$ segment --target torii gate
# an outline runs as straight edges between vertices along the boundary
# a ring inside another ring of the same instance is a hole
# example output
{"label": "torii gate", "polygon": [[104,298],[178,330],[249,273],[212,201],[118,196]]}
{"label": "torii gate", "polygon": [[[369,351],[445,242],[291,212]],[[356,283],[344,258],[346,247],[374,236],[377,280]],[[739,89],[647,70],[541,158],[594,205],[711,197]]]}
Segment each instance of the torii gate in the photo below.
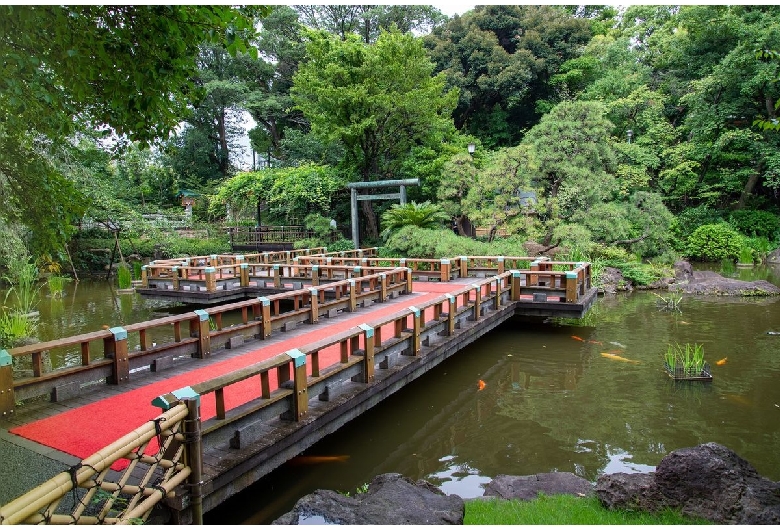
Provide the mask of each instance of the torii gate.
{"label": "torii gate", "polygon": [[[372,182],[360,182],[350,183],[347,185],[351,192],[351,212],[352,238],[355,249],[359,249],[358,211],[357,206],[357,200],[394,199],[399,199],[402,206],[407,203],[406,191],[406,186],[419,186],[419,179],[405,179],[403,180],[391,180]],[[369,195],[358,195],[358,189],[389,187],[393,187],[396,186],[400,187],[399,193],[393,193]]]}

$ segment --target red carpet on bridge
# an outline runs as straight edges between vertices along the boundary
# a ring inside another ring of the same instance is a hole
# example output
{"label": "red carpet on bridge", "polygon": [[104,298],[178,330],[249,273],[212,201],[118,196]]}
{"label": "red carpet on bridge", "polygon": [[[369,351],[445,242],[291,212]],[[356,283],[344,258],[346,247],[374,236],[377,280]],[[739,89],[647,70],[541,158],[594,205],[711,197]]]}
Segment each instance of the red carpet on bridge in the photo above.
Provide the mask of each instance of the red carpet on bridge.
{"label": "red carpet on bridge", "polygon": [[[158,382],[12,429],[12,433],[83,459],[112,443],[161,413],[160,409],[151,405],[152,400],[158,396],[208,380],[355,327],[362,323],[380,318],[414,305],[419,305],[442,294],[454,291],[461,287],[454,283],[415,283],[414,293],[357,312],[354,317],[333,323],[325,319],[310,327],[311,331],[283,341],[263,346],[232,359],[195,369],[190,372]],[[226,388],[225,393],[226,408],[230,409],[259,397],[259,386],[254,377]],[[320,352],[320,369],[340,361],[340,348],[336,345]],[[212,393],[201,399],[201,418],[205,420],[215,416],[215,401]],[[382,336],[391,337],[393,329],[382,329]],[[271,387],[276,389],[275,372],[271,371]],[[147,451],[156,451],[156,441],[152,440]],[[125,467],[119,464],[114,469]]]}

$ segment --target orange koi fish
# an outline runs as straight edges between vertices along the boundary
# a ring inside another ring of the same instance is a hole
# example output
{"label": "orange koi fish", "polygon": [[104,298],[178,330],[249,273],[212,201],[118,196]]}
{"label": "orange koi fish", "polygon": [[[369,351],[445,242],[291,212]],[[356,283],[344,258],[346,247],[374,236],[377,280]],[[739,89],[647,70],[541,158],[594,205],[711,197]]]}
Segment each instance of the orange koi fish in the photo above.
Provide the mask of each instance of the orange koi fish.
{"label": "orange koi fish", "polygon": [[486,384],[483,380],[479,380],[478,385],[478,391],[479,391],[483,390],[486,386]]}
{"label": "orange koi fish", "polygon": [[641,363],[639,362],[641,361],[628,359],[627,358],[614,354],[607,352],[603,352],[602,351],[601,356],[609,359],[637,364]]}
{"label": "orange koi fish", "polygon": [[572,334],[571,338],[576,340],[584,342],[584,339],[581,338],[577,336],[573,335]]}
{"label": "orange koi fish", "polygon": [[300,456],[296,456],[289,461],[291,464],[314,464],[338,462],[345,462],[349,459],[349,455],[316,456],[309,456],[304,455]]}
{"label": "orange koi fish", "polygon": [[725,365],[727,361],[727,357],[717,361],[716,364],[716,365],[720,366]]}

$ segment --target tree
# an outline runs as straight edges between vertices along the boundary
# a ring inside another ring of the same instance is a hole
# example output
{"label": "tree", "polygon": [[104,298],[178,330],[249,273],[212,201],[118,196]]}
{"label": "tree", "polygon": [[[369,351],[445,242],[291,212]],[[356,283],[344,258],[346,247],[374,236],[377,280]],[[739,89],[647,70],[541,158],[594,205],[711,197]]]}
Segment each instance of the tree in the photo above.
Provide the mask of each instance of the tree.
{"label": "tree", "polygon": [[493,5],[479,6],[461,17],[455,17],[424,38],[436,66],[436,71],[444,73],[449,86],[460,88],[460,98],[453,116],[457,128],[477,137],[489,148],[514,145],[522,138],[523,132],[536,123],[547,108],[536,110],[536,101],[551,99],[555,91],[549,82],[564,62],[578,56],[591,36],[590,23],[586,19],[574,17],[558,7],[548,6],[525,6]]}
{"label": "tree", "polygon": [[[407,155],[416,146],[424,145],[441,150],[441,140],[452,127],[450,116],[457,97],[457,91],[445,91],[443,76],[432,76],[433,67],[419,39],[394,31],[383,33],[373,45],[362,44],[357,37],[349,36],[343,41],[322,32],[310,32],[308,51],[308,61],[300,66],[292,89],[293,101],[311,123],[312,134],[327,141],[339,142],[345,152],[343,168],[365,182],[393,178]],[[369,237],[378,238],[377,217],[369,201],[362,201]]]}
{"label": "tree", "polygon": [[381,33],[394,27],[402,33],[428,33],[433,28],[443,23],[447,18],[438,9],[428,5],[296,5],[295,8],[298,12],[303,23],[311,28],[328,31],[343,40],[349,35],[358,35],[365,44],[375,43]]}
{"label": "tree", "polygon": [[253,15],[266,15],[269,8],[261,7],[240,11],[228,6],[157,6],[135,5],[14,6],[0,6],[0,54],[5,58],[0,69],[0,195],[4,205],[0,215],[8,222],[21,220],[51,246],[61,247],[68,234],[68,228],[83,212],[78,190],[68,183],[45,153],[48,146],[64,142],[76,131],[84,129],[113,131],[116,135],[148,143],[173,131],[186,113],[187,105],[199,95],[194,79],[198,46],[204,41],[224,43],[231,52],[248,51],[248,38],[254,33]]}
{"label": "tree", "polygon": [[428,201],[419,204],[415,202],[408,203],[403,205],[399,204],[394,204],[387,210],[382,215],[383,230],[382,235],[385,240],[393,233],[406,226],[413,226],[425,229],[438,229],[448,220],[448,216],[439,205],[432,204]]}

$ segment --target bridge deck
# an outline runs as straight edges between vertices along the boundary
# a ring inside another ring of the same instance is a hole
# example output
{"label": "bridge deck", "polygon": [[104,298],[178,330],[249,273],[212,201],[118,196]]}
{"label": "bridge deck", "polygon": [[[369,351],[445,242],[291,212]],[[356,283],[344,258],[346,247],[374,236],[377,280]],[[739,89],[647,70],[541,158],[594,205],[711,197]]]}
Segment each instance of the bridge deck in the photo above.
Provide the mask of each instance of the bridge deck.
{"label": "bridge deck", "polygon": [[[43,400],[26,403],[0,422],[0,506],[45,480],[39,473],[66,470],[90,454],[68,454],[38,442],[9,432],[32,422],[70,413],[89,415],[96,431],[109,430],[107,422],[121,422],[120,428],[128,432],[137,426],[120,417],[100,417],[95,415],[95,403],[125,395],[127,408],[151,406],[151,400],[162,394],[159,389],[171,380],[230,361],[249,364],[333,335],[341,331],[409,307],[421,304],[473,282],[474,278],[461,278],[450,282],[415,282],[413,292],[360,310],[356,313],[340,312],[313,325],[296,327],[282,333],[274,333],[262,342],[250,342],[231,348],[217,348],[210,357],[180,362],[163,371],[137,374],[124,385],[101,385],[70,399],[58,402]],[[275,454],[276,459],[263,469],[261,462],[266,456],[259,448],[230,450],[228,441],[214,439],[211,446],[204,447],[204,482],[211,484],[212,499],[204,499],[204,510],[212,508],[225,498],[226,482],[245,482],[250,475],[255,480],[304,448],[306,443],[293,444]],[[457,345],[443,345],[441,355],[431,358],[436,364],[516,313],[534,316],[583,316],[596,297],[595,289],[590,289],[577,303],[567,304],[558,302],[547,304],[539,300],[522,300],[504,306],[487,320],[475,324],[475,329],[466,329]],[[376,374],[380,389],[371,399],[380,400],[396,390],[390,386],[414,378],[431,367],[413,366],[415,357],[405,358],[398,354],[391,370]],[[319,402],[315,399],[310,403],[310,414],[314,417],[344,405],[352,392],[346,383],[338,395]],[[342,411],[340,415],[342,424],[363,410]],[[310,431],[306,436],[315,441],[325,434]],[[177,384],[175,388],[167,387],[168,393],[185,385]],[[21,469],[23,476],[9,476]],[[368,408],[374,404],[367,401],[361,408]],[[151,411],[145,421],[156,417]],[[19,462],[19,458],[25,461],[21,468]]]}

